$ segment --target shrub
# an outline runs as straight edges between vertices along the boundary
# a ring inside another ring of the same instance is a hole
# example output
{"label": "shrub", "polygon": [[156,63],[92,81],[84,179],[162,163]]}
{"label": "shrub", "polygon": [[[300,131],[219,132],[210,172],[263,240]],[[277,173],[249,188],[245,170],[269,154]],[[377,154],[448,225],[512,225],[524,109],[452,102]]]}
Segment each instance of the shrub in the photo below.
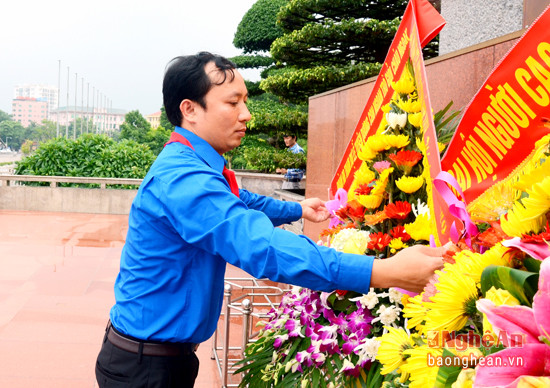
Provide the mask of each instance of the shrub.
{"label": "shrub", "polygon": [[104,135],[86,134],[76,139],[56,138],[40,145],[34,153],[22,159],[16,166],[15,174],[22,175],[61,176],[96,177],[127,178],[135,178],[140,179],[144,177],[155,158],[148,146],[137,143],[131,140],[124,140],[118,143]]}

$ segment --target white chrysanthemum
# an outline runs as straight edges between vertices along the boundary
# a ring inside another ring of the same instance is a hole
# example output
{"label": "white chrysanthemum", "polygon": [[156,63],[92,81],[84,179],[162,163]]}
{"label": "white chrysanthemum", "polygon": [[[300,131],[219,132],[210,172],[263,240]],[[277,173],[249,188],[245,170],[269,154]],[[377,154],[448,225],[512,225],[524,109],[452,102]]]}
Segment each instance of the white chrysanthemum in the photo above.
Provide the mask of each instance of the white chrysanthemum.
{"label": "white chrysanthemum", "polygon": [[355,352],[359,357],[359,363],[363,361],[368,361],[366,360],[374,361],[378,352],[381,342],[372,336],[371,338],[365,338],[363,342],[355,348]]}
{"label": "white chrysanthemum", "polygon": [[369,240],[369,232],[352,228],[348,228],[342,230],[335,234],[331,242],[330,246],[339,252],[343,252],[349,240],[354,241],[359,245],[363,245],[362,243],[364,242],[365,247]]}
{"label": "white chrysanthemum", "polygon": [[428,214],[428,217],[430,213],[429,206],[425,203],[424,203],[419,199],[418,198],[417,203],[416,207],[415,204],[411,204],[412,210],[415,216],[416,217],[417,217],[421,214]]}
{"label": "white chrysanthemum", "polygon": [[372,320],[372,323],[379,321],[384,325],[393,325],[395,321],[399,319],[401,309],[395,306],[388,307],[384,305],[382,305],[377,312],[378,316]]}
{"label": "white chrysanthemum", "polygon": [[390,302],[395,303],[400,303],[402,299],[403,295],[401,292],[394,288],[390,288],[388,291],[388,296],[390,300]]}
{"label": "white chrysanthemum", "polygon": [[355,302],[359,301],[363,309],[367,309],[371,310],[377,305],[379,301],[378,296],[374,290],[375,289],[371,288],[368,294],[363,294],[362,296],[354,298],[351,298],[350,301]]}

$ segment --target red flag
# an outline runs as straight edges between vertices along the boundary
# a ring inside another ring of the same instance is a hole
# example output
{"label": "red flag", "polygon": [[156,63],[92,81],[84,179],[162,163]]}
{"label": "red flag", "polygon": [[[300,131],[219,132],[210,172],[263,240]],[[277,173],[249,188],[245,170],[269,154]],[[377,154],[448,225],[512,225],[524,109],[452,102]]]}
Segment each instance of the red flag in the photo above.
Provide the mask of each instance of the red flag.
{"label": "red flag", "polygon": [[390,86],[392,81],[398,79],[410,55],[410,35],[413,28],[417,31],[422,48],[444,27],[445,20],[427,0],[411,0],[408,4],[404,13],[402,21],[393,40],[374,87],[371,93],[337,170],[332,180],[330,188],[331,195],[335,195],[338,188],[349,189],[353,180],[353,174],[361,165],[361,161],[357,156],[363,144],[369,136],[375,133],[382,119],[384,113],[381,111],[381,107],[389,102],[392,95]]}

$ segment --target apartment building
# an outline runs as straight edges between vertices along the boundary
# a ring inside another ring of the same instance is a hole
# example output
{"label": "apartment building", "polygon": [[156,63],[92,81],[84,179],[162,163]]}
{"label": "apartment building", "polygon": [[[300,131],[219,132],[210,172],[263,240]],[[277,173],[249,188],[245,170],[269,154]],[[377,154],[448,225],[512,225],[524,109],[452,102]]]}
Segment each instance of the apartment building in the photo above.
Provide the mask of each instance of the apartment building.
{"label": "apartment building", "polygon": [[44,120],[48,118],[48,102],[45,100],[40,98],[24,97],[19,97],[12,100],[12,117],[14,121],[20,122],[23,127],[28,127],[33,122],[39,124]]}
{"label": "apartment building", "polygon": [[53,110],[57,109],[59,100],[59,92],[58,88],[53,86],[42,84],[20,84],[15,86],[14,91],[14,100],[21,97],[32,98],[39,100],[47,101],[48,112],[52,112]]}
{"label": "apartment building", "polygon": [[147,121],[150,123],[151,127],[155,129],[159,127],[160,125],[161,110],[157,112],[145,116],[146,121]]}
{"label": "apartment building", "polygon": [[81,125],[84,132],[104,133],[108,133],[120,130],[120,125],[124,122],[127,111],[122,109],[93,107],[65,106],[55,110],[50,113],[50,120],[54,122],[59,122],[59,126],[66,126],[76,120],[83,120]]}

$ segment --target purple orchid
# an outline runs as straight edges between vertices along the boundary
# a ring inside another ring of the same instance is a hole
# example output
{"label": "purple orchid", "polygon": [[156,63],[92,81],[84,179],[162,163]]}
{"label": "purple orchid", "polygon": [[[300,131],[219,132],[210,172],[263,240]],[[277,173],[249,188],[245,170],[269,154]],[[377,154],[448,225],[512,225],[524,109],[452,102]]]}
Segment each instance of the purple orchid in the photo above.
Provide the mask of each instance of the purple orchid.
{"label": "purple orchid", "polygon": [[350,354],[355,353],[356,348],[361,344],[361,340],[356,333],[352,333],[348,336],[343,334],[344,343],[342,346],[342,353],[346,355]]}
{"label": "purple orchid", "polygon": [[290,319],[286,321],[285,326],[285,327],[288,331],[288,336],[291,338],[300,337],[304,337],[304,336],[301,332],[302,326],[298,320]]}
{"label": "purple orchid", "polygon": [[335,199],[326,201],[325,205],[326,209],[330,212],[332,216],[329,223],[329,229],[343,223],[345,223],[337,217],[336,212],[340,209],[346,206],[348,197],[346,190],[342,189],[338,189],[335,196]]}
{"label": "purple orchid", "polygon": [[360,307],[356,311],[351,313],[348,317],[349,322],[348,325],[350,331],[364,337],[370,333],[371,329],[371,323],[374,317],[373,317],[368,309],[364,309]]}
{"label": "purple orchid", "polygon": [[539,279],[539,288],[533,299],[532,308],[524,306],[509,306],[505,305],[497,306],[489,300],[483,298],[477,302],[477,309],[485,314],[487,318],[499,336],[501,331],[507,335],[523,334],[524,343],[508,343],[511,347],[485,357],[485,362],[476,368],[476,379],[473,387],[494,387],[515,388],[523,377],[530,376],[550,376],[550,261],[548,257],[541,264]]}
{"label": "purple orchid", "polygon": [[346,358],[344,361],[343,365],[339,372],[349,376],[359,377],[360,373],[360,369],[359,365],[354,365],[351,361]]}

